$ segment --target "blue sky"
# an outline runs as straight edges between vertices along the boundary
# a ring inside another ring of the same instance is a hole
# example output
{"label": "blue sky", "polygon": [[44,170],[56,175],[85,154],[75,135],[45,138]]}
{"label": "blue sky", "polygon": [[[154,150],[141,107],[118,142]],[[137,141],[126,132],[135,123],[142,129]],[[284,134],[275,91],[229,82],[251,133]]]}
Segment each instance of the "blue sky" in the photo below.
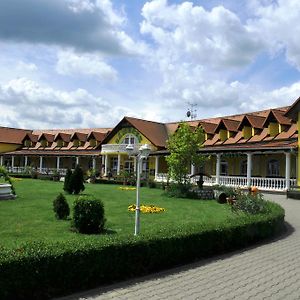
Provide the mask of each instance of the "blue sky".
{"label": "blue sky", "polygon": [[203,118],[247,112],[272,107],[289,105],[300,96],[300,25],[298,21],[300,16],[300,2],[295,0],[196,1],[154,0],[150,1],[128,0],[0,0],[0,106],[1,110],[0,125],[5,126],[29,128],[64,128],[113,127],[124,115],[164,122],[184,120],[189,103],[197,104],[197,118]]}

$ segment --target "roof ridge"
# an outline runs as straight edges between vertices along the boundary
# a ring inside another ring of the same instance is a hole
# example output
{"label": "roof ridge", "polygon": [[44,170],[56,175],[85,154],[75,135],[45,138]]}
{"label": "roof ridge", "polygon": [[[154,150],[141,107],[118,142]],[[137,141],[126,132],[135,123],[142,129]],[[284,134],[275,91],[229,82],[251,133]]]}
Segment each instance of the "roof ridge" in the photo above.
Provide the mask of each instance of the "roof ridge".
{"label": "roof ridge", "polygon": [[160,124],[160,125],[164,125],[167,123],[160,122],[149,120],[147,120],[139,118],[125,116],[123,117],[126,118],[133,119],[146,122]]}

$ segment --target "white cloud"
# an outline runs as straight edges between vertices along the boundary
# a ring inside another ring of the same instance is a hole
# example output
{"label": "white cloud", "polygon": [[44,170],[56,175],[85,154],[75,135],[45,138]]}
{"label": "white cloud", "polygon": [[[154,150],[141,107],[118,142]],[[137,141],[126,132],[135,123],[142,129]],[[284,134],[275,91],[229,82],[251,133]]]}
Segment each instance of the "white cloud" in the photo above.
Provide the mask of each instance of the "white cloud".
{"label": "white cloud", "polygon": [[300,28],[299,18],[300,10],[300,2],[297,0],[280,0],[276,1],[256,1],[254,7],[254,11],[256,14],[256,18],[250,21],[249,20],[249,25],[253,31],[264,39],[270,52],[275,55],[281,51],[285,51],[286,57],[288,62],[299,70],[300,70],[300,42],[299,44]]}
{"label": "white cloud", "polygon": [[141,25],[141,34],[150,34],[157,46],[157,54],[161,59],[175,61],[188,61],[194,64],[203,64],[218,68],[244,66],[252,62],[255,57],[262,47],[262,41],[245,25],[243,25],[237,15],[221,6],[214,7],[211,11],[206,11],[202,6],[194,6],[192,2],[186,2],[176,5],[169,5],[166,0],[154,0],[145,4],[142,10],[142,14],[144,19]]}
{"label": "white cloud", "polygon": [[93,95],[83,89],[78,89],[70,92],[61,90],[54,89],[25,78],[19,78],[0,85],[0,93],[1,111],[6,113],[0,116],[0,121],[1,125],[14,126],[20,126],[26,128],[51,128],[55,127],[60,128],[98,127],[113,126],[126,114],[130,114],[130,110],[124,107],[117,106],[113,107],[106,101],[99,97]]}
{"label": "white cloud", "polygon": [[58,61],[56,66],[56,70],[59,74],[77,76],[87,76],[94,77],[100,80],[117,80],[117,72],[115,69],[99,58],[99,56],[91,54],[76,54],[73,52],[68,51],[58,52]]}
{"label": "white cloud", "polygon": [[0,0],[0,12],[2,12],[0,20],[0,40],[11,42],[21,43],[53,45],[65,48],[71,48],[82,52],[99,52],[116,55],[140,54],[144,49],[143,43],[136,43],[130,36],[126,34],[123,28],[126,22],[126,16],[114,9],[110,0],[88,1],[90,0],[55,0],[47,1],[25,0],[21,1],[17,0]]}

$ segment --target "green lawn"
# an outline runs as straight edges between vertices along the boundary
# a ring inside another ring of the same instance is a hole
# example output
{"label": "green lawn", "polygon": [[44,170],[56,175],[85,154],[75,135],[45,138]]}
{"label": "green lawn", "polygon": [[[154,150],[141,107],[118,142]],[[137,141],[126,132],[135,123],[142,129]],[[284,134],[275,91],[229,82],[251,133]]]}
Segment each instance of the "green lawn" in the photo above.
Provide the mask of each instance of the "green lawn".
{"label": "green lawn", "polygon": [[[16,200],[0,201],[0,242],[2,246],[13,247],[23,242],[36,240],[43,241],[58,241],[70,239],[101,239],[104,235],[91,235],[93,236],[82,235],[71,231],[71,220],[59,221],[55,219],[52,204],[53,200],[63,188],[64,183],[40,180],[22,179],[14,182],[17,194]],[[188,223],[220,223],[237,217],[230,209],[227,205],[221,205],[214,201],[207,201],[169,198],[163,195],[162,189],[157,189],[141,188],[141,204],[153,204],[166,209],[166,212],[158,214],[141,214],[141,233],[154,234],[158,231],[183,226]],[[106,219],[106,228],[111,232],[110,236],[121,236],[125,238],[129,235],[133,235],[134,229],[134,213],[127,211],[127,207],[131,204],[135,204],[135,191],[120,191],[116,185],[86,184],[86,188],[83,194],[89,194],[101,199],[104,203]],[[65,195],[71,208],[76,195]]]}

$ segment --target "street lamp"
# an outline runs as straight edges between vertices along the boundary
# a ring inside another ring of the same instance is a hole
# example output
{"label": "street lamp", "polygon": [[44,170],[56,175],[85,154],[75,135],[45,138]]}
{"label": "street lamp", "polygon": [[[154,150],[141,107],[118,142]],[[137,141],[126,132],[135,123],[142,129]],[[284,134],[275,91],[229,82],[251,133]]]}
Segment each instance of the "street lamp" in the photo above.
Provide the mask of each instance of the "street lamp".
{"label": "street lamp", "polygon": [[136,191],[136,199],[135,220],[135,230],[134,235],[138,235],[140,231],[140,194],[139,196],[140,188],[140,181],[141,167],[143,159],[145,159],[149,156],[151,149],[149,145],[147,144],[142,145],[139,149],[137,153],[134,153],[134,147],[132,144],[128,144],[130,145],[126,146],[126,150],[129,156],[136,156],[137,158],[137,170]]}

